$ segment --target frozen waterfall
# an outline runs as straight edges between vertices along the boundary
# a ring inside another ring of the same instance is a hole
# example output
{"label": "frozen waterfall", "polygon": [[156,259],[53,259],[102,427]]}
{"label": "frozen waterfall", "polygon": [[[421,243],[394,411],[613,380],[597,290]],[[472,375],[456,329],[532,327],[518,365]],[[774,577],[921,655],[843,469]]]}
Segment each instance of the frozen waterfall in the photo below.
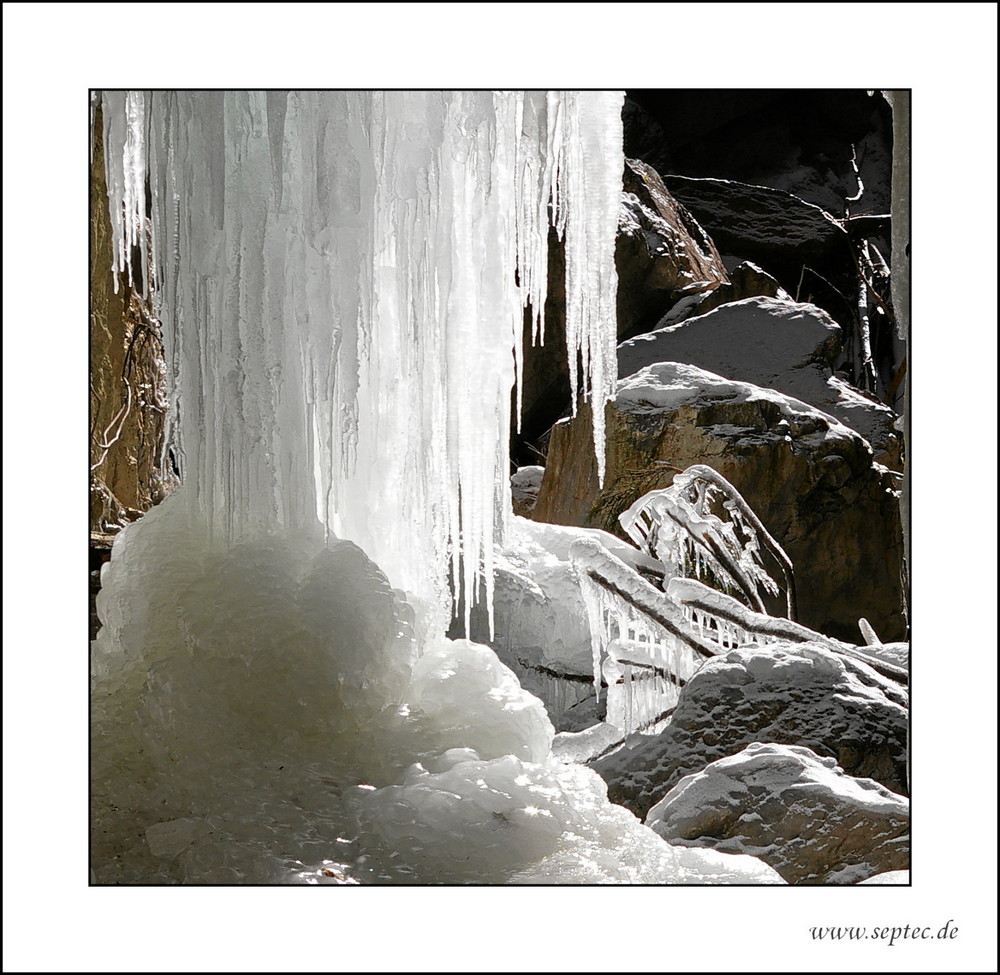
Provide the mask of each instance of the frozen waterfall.
{"label": "frozen waterfall", "polygon": [[[620,92],[186,92],[105,92],[103,99],[109,197],[117,264],[124,271],[134,258],[152,261],[168,335],[173,435],[183,474],[212,530],[232,542],[261,529],[302,527],[318,517],[327,530],[357,542],[387,571],[394,584],[443,608],[449,600],[449,574],[467,613],[483,589],[490,604],[494,543],[502,539],[509,505],[510,390],[519,380],[523,308],[533,308],[535,335],[543,336],[549,217],[566,243],[567,349],[575,396],[578,355],[595,409],[595,448],[603,468],[603,409],[616,377],[614,245],[622,165]],[[144,204],[147,168],[152,219],[147,229]]]}
{"label": "frozen waterfall", "polygon": [[567,263],[567,354],[594,406],[597,457],[603,452],[602,408],[615,379],[615,232],[622,165],[620,92],[201,92],[105,92],[103,99],[109,197],[118,267],[148,262],[167,336],[171,437],[184,476],[180,490],[118,536],[97,603],[103,625],[93,648],[92,765],[93,876],[98,883],[182,882],[431,883],[778,883],[778,875],[755,858],[671,847],[608,796],[597,774],[552,757],[553,728],[543,707],[486,646],[442,636],[455,598],[466,612],[481,589],[490,604],[493,556],[510,509],[507,448],[524,310],[529,304],[542,334],[549,219],[564,237]]}

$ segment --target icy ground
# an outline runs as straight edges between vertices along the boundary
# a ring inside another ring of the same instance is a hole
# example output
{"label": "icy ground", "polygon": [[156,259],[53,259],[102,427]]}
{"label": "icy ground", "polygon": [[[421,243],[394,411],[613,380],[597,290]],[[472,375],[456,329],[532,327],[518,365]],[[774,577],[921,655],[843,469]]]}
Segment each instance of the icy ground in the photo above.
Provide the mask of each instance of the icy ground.
{"label": "icy ground", "polygon": [[416,610],[356,545],[314,532],[266,534],[233,547],[211,538],[181,490],[119,537],[98,600],[104,626],[93,646],[93,872],[97,883],[780,883],[777,873],[755,858],[671,847],[625,809],[608,803],[604,782],[588,769],[552,758],[553,729],[543,707],[485,645],[427,635]]}

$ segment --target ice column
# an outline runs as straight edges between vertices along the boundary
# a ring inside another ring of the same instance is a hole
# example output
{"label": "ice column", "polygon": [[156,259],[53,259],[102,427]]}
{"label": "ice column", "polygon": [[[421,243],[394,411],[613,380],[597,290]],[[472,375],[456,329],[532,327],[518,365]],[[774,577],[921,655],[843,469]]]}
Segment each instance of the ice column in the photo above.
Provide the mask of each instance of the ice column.
{"label": "ice column", "polygon": [[[397,585],[446,612],[453,591],[465,607],[491,593],[494,543],[501,539],[510,505],[507,447],[525,304],[536,310],[535,330],[541,336],[547,269],[546,234],[550,218],[565,239],[567,271],[567,349],[575,393],[578,355],[594,410],[595,446],[603,474],[603,408],[616,378],[614,243],[622,166],[620,92],[104,92],[109,196],[118,265],[126,269],[135,244],[155,266],[160,316],[168,335],[172,441],[193,501],[208,515],[213,533],[230,542],[264,531],[293,530],[319,518],[330,531],[358,542]],[[152,205],[153,254],[145,254],[145,177]]]}

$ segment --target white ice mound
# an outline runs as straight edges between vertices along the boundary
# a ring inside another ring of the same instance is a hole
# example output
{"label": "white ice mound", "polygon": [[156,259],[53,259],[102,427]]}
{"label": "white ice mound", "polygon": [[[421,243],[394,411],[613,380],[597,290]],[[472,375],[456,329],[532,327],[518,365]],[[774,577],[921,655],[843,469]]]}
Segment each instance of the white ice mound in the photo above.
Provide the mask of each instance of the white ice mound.
{"label": "white ice mound", "polygon": [[98,604],[104,625],[93,647],[93,869],[97,883],[177,882],[498,883],[528,879],[549,882],[775,882],[757,860],[675,851],[628,812],[607,802],[606,786],[595,773],[551,759],[552,727],[540,702],[525,691],[490,649],[465,640],[426,639],[412,607],[356,545],[315,532],[267,534],[231,547],[196,515],[184,488],[118,537]]}
{"label": "white ice mound", "polygon": [[467,640],[450,640],[442,638],[427,650],[414,667],[409,697],[438,749],[473,748],[485,759],[509,756],[532,762],[544,761],[550,752],[554,731],[542,702],[522,689],[514,673],[500,662],[493,649]]}

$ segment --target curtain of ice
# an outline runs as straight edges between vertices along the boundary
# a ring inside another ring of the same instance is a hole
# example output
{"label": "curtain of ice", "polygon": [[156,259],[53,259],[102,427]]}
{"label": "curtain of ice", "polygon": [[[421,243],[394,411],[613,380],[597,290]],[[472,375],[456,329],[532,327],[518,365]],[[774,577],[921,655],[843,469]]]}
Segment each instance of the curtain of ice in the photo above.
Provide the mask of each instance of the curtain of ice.
{"label": "curtain of ice", "polygon": [[[319,518],[331,532],[357,541],[397,585],[445,610],[451,602],[449,575],[465,608],[483,596],[491,607],[492,557],[510,509],[507,448],[525,305],[534,308],[534,333],[543,334],[549,219],[566,241],[567,351],[576,396],[578,356],[594,410],[595,446],[603,474],[603,408],[616,378],[614,243],[622,166],[620,92],[185,92],[105,92],[103,96],[109,197],[118,268],[127,269],[135,254],[154,265],[161,319],[166,323],[173,445],[192,499],[209,517],[212,530],[229,543],[262,531],[295,529]],[[146,254],[146,173],[152,212],[152,254]]]}

